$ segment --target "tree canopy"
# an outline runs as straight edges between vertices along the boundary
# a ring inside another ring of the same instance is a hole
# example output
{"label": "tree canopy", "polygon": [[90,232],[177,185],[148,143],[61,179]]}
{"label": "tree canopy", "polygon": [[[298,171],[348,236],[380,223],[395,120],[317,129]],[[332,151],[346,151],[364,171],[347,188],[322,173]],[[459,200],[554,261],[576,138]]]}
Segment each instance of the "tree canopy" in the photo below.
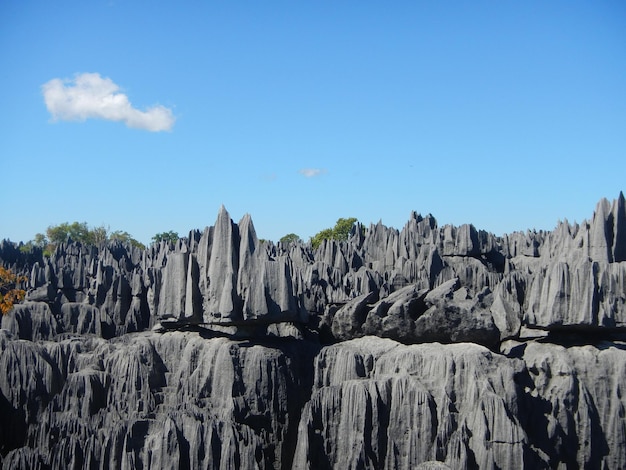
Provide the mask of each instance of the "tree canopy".
{"label": "tree canopy", "polygon": [[300,242],[302,241],[300,237],[297,234],[293,233],[289,233],[281,238],[279,241],[283,244],[286,245],[296,242]]}
{"label": "tree canopy", "polygon": [[117,240],[125,243],[129,243],[144,250],[145,246],[136,240],[127,232],[118,230],[113,232],[109,236],[109,240]]}
{"label": "tree canopy", "polygon": [[[108,227],[102,226],[90,228],[86,222],[76,222],[70,223],[66,222],[48,227],[45,234],[37,233],[33,239],[21,247],[21,251],[28,251],[35,247],[41,248],[46,256],[51,254],[59,243],[67,243],[68,239],[87,245],[97,244],[108,241],[117,240],[145,250],[144,245],[136,240],[128,232],[119,230],[110,232]],[[357,221],[353,216],[349,218],[339,218],[334,227],[323,229],[309,239],[313,248],[318,248],[324,240],[331,239],[340,241],[347,240],[350,232]],[[169,243],[176,243],[180,238],[177,232],[171,230],[166,232],[157,233],[152,237],[152,241],[158,243],[162,241]],[[282,244],[286,245],[296,242],[302,242],[301,238],[295,233],[290,233],[285,235],[279,240]]]}
{"label": "tree canopy", "polygon": [[21,250],[26,252],[30,250],[34,247],[38,247],[42,249],[45,255],[50,255],[59,244],[67,242],[70,239],[75,242],[79,242],[85,245],[92,245],[111,240],[117,240],[128,243],[139,248],[144,249],[144,245],[132,237],[128,232],[122,231],[109,232],[109,228],[103,225],[98,227],[90,228],[86,222],[75,222],[71,223],[65,222],[57,225],[52,225],[48,227],[45,234],[39,232],[35,235],[34,239],[22,246]]}
{"label": "tree canopy", "polygon": [[[56,244],[65,243],[70,237],[73,241],[77,241],[86,244],[93,244],[96,238],[96,234],[90,230],[86,222],[75,222],[71,223],[65,222],[58,225],[48,227],[46,231],[47,237],[50,243]],[[101,235],[101,230],[97,230],[97,235]]]}
{"label": "tree canopy", "polygon": [[169,243],[176,243],[180,237],[179,237],[178,233],[170,230],[171,231],[159,233],[152,237],[153,242],[160,243],[161,241],[165,241]]}
{"label": "tree canopy", "polygon": [[332,239],[340,241],[347,240],[351,229],[357,221],[357,219],[353,217],[349,218],[339,218],[333,228],[327,228],[319,232],[310,239],[313,248],[318,248],[325,239]]}

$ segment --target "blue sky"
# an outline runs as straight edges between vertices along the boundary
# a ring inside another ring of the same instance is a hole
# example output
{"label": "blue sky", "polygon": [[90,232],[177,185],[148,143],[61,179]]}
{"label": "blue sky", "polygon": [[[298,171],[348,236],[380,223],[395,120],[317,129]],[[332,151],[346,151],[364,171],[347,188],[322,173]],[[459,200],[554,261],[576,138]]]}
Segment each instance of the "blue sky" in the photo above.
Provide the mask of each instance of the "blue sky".
{"label": "blue sky", "polygon": [[313,2],[27,1],[5,0],[0,3],[0,153],[4,186],[0,237],[25,242],[51,225],[76,221],[126,231],[146,244],[155,233],[172,230],[185,237],[189,230],[212,225],[223,203],[235,221],[250,212],[259,237],[275,240],[292,231],[306,239],[343,216],[402,228],[412,211],[434,214],[440,225],[469,223],[497,234],[530,228],[551,230],[561,218],[579,222],[590,217],[599,198],[615,199],[626,186],[626,3],[621,1],[427,2]]}

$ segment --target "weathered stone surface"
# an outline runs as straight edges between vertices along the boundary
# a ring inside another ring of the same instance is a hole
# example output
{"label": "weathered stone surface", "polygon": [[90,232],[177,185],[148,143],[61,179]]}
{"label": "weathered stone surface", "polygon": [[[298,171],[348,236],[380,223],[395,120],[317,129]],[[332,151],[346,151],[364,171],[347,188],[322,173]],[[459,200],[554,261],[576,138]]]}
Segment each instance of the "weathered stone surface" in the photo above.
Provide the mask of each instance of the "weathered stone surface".
{"label": "weathered stone surface", "polygon": [[249,215],[235,224],[223,207],[214,225],[171,244],[163,242],[142,250],[116,242],[90,247],[71,242],[60,244],[50,258],[37,249],[24,253],[13,243],[0,241],[0,264],[28,277],[27,301],[2,318],[0,341],[0,456],[3,468],[539,468],[625,468],[626,440],[624,389],[626,318],[626,204],[622,193],[615,201],[600,200],[591,220],[573,224],[561,221],[554,230],[519,232],[498,237],[468,225],[438,227],[434,218],[413,213],[401,231],[377,223],[366,230],[358,223],[346,241],[327,240],[315,251],[309,244],[259,242]]}
{"label": "weathered stone surface", "polygon": [[[362,295],[371,294],[384,304],[385,298],[408,286],[429,291],[455,278],[466,292],[469,299],[481,299],[472,305],[450,305],[424,317],[420,328],[393,314],[382,325],[359,328],[360,319],[345,331],[335,326],[338,340],[365,334],[388,335],[407,342],[427,340],[433,325],[439,321],[459,330],[477,327],[484,330],[482,343],[492,342],[492,322],[501,339],[516,337],[521,327],[556,329],[588,327],[626,330],[626,295],[623,288],[626,235],[626,203],[621,193],[616,201],[600,200],[591,221],[578,224],[561,223],[551,232],[522,232],[496,237],[470,225],[437,227],[435,218],[414,213],[401,231],[378,224],[354,230],[347,242],[326,241],[316,250],[296,242],[286,247],[260,242],[248,214],[236,225],[222,207],[214,225],[201,232],[195,231],[174,245],[160,243],[144,251],[117,243],[90,248],[73,243],[61,244],[50,258],[43,259],[40,252],[25,255],[8,243],[3,243],[0,257],[30,276],[28,299],[50,304],[54,316],[63,316],[63,303],[91,304],[100,311],[102,327],[99,334],[108,337],[149,328],[161,317],[172,316],[183,323],[213,325],[219,330],[235,331],[247,323],[309,323],[309,316],[325,316],[329,306],[347,304]],[[468,336],[437,333],[429,340],[448,341],[475,340]],[[325,324],[315,317],[310,324]],[[513,293],[510,276],[516,279]],[[484,296],[486,287],[493,294]],[[338,320],[347,316],[341,311]]]}
{"label": "weathered stone surface", "polygon": [[250,216],[246,215],[238,224],[233,223],[227,211],[222,207],[214,227],[205,231],[187,251],[170,253],[163,269],[162,285],[158,293],[158,312],[161,317],[172,317],[189,324],[204,324],[210,327],[233,327],[238,328],[261,323],[265,325],[282,322],[305,322],[308,315],[296,291],[293,279],[294,269],[288,256],[271,254],[257,238]]}
{"label": "weathered stone surface", "polygon": [[18,338],[34,341],[52,339],[60,330],[56,320],[47,304],[42,302],[36,302],[28,301],[22,304],[15,305],[11,312],[2,316],[1,323],[1,327],[9,331]]}
{"label": "weathered stone surface", "polygon": [[426,461],[428,462],[423,462],[414,467],[417,470],[452,470],[449,466],[442,462],[436,461]]}
{"label": "weathered stone surface", "polygon": [[494,347],[500,339],[500,333],[495,324],[489,307],[493,301],[491,293],[487,287],[473,297],[467,288],[460,288],[459,278],[454,278],[431,290],[419,289],[419,285],[409,285],[398,290],[374,303],[375,296],[371,294],[358,297],[341,307],[333,316],[331,322],[331,330],[336,339],[345,340],[368,335],[390,338],[406,343],[429,342],[464,342],[469,341]]}
{"label": "weathered stone surface", "polygon": [[159,291],[158,316],[162,317],[169,316],[179,317],[185,311],[187,288],[187,283],[189,267],[189,253],[172,253],[168,258],[167,263],[162,271],[161,283],[161,287]]}
{"label": "weathered stone surface", "polygon": [[505,276],[496,288],[490,310],[494,324],[500,333],[500,339],[513,338],[517,337],[520,333],[522,325],[522,318],[523,304],[525,296],[527,279],[524,274],[517,272],[513,272]]}
{"label": "weathered stone surface", "polygon": [[415,321],[415,334],[417,342],[438,341],[447,343],[456,342],[472,342],[488,346],[494,346],[499,340],[500,334],[494,322],[489,308],[492,302],[492,297],[490,289],[486,286],[482,291],[473,296],[467,288],[456,289],[451,297],[446,296],[440,299],[429,299],[428,294],[425,300],[428,310]]}
{"label": "weathered stone surface", "polygon": [[626,318],[624,314],[626,303],[626,263],[605,263],[584,258],[576,262],[557,261],[547,266],[544,275],[535,275],[529,287],[524,307],[524,323],[530,326],[551,329],[565,327],[622,328],[626,327]]}
{"label": "weathered stone surface", "polygon": [[626,385],[626,346],[622,343],[602,342],[596,345],[572,346],[568,347],[544,342],[523,343],[509,342],[503,345],[503,351],[509,356],[523,359],[528,372],[525,388],[527,392],[521,405],[520,415],[532,443],[547,456],[551,468],[624,468],[626,464],[626,423],[624,419],[626,404],[622,391]]}
{"label": "weathered stone surface", "polygon": [[293,468],[381,468],[408,469],[429,461],[440,460],[452,468],[518,468],[525,465],[529,467],[539,461],[532,452],[523,429],[516,416],[518,398],[514,376],[522,370],[523,364],[520,360],[507,359],[477,345],[463,344],[445,346],[438,344],[405,346],[393,341],[372,337],[367,337],[324,348],[316,360],[313,394],[304,409],[299,429],[298,441]]}
{"label": "weathered stone surface", "polygon": [[363,335],[361,328],[365,322],[367,315],[372,303],[378,299],[376,293],[368,293],[357,297],[349,302],[335,313],[331,321],[331,327],[333,336],[340,340],[352,339]]}
{"label": "weathered stone surface", "polygon": [[61,306],[61,312],[62,330],[69,333],[86,334],[92,334],[101,335],[101,318],[99,309],[92,305],[81,303],[66,303]]}
{"label": "weathered stone surface", "polygon": [[13,339],[12,335],[5,330],[0,330],[0,409],[2,416],[0,423],[0,452],[5,453],[9,450],[19,447],[25,440],[28,426],[37,425],[44,411],[56,393],[60,391],[63,385],[63,377],[58,368],[45,349],[39,344],[30,341]]}
{"label": "weathered stone surface", "polygon": [[249,344],[221,338],[207,338],[195,333],[172,332],[163,334],[146,333],[124,336],[112,342],[97,338],[76,337],[56,343],[37,343],[13,339],[8,332],[1,338],[0,375],[3,418],[0,433],[3,453],[16,448],[4,463],[12,468],[30,468],[38,462],[53,468],[64,468],[68,465],[88,468],[90,462],[108,468],[220,468],[280,468],[292,459],[301,407],[308,396],[310,376],[299,372],[308,369],[318,346],[303,341],[283,340],[279,343]]}

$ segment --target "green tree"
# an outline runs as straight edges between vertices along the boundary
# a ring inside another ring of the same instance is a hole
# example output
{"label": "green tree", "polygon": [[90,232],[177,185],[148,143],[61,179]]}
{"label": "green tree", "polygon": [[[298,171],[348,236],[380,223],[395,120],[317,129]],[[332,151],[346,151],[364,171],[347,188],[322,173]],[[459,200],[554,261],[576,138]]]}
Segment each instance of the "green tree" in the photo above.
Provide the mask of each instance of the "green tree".
{"label": "green tree", "polygon": [[109,228],[103,225],[90,230],[89,230],[91,242],[95,244],[98,244],[102,242],[106,242],[109,238]]}
{"label": "green tree", "polygon": [[81,223],[77,222],[69,223],[65,222],[57,225],[49,226],[46,232],[46,235],[39,233],[35,235],[35,239],[24,246],[38,246],[43,248],[44,255],[49,256],[54,250],[58,244],[66,242],[70,238],[74,241],[89,245],[97,244],[111,240],[119,240],[144,249],[145,246],[133,238],[128,232],[122,231],[116,231],[109,234],[109,227],[102,225],[98,227],[90,228],[86,222]]}
{"label": "green tree", "polygon": [[48,240],[45,235],[41,233],[37,233],[34,238],[33,243],[34,245],[39,247],[44,248],[49,244]]}
{"label": "green tree", "polygon": [[124,243],[129,243],[133,246],[143,249],[145,249],[144,245],[132,237],[128,232],[124,231],[119,231],[119,230],[111,233],[109,237],[110,240],[118,240]]}
{"label": "green tree", "polygon": [[46,234],[49,241],[54,244],[64,243],[67,239],[69,230],[69,223],[64,223],[54,226],[49,226],[46,231]]}
{"label": "green tree", "polygon": [[169,243],[175,243],[178,241],[179,237],[178,233],[173,231],[169,231],[167,232],[157,233],[156,235],[152,237],[153,242],[160,243],[161,241],[165,241]]}
{"label": "green tree", "polygon": [[324,240],[333,238],[333,232],[331,228],[327,228],[322,230],[312,237],[311,238],[311,244],[314,249],[316,249],[321,245]]}
{"label": "green tree", "polygon": [[325,229],[319,232],[310,239],[312,247],[315,249],[319,247],[324,240],[328,239],[332,239],[340,241],[347,240],[351,229],[358,220],[355,218],[339,218],[334,227]]}
{"label": "green tree", "polygon": [[336,240],[347,240],[350,232],[352,228],[357,221],[353,216],[352,218],[339,218],[336,223],[335,227],[333,229],[333,234],[332,238]]}
{"label": "green tree", "polygon": [[284,236],[279,240],[281,244],[288,245],[295,242],[300,242],[302,241],[300,237],[294,233],[290,233]]}
{"label": "green tree", "polygon": [[78,223],[80,222],[74,222],[70,224],[66,222],[55,226],[49,226],[46,232],[50,243],[57,244],[63,243],[67,241],[68,237],[75,241],[87,244],[93,243],[93,234],[90,230],[86,222]]}

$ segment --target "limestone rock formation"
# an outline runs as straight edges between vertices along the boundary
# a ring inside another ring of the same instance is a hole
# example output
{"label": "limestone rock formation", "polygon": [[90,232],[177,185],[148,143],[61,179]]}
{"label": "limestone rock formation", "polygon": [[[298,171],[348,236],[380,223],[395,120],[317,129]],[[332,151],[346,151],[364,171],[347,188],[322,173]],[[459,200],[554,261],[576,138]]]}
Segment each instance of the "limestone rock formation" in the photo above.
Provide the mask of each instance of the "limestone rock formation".
{"label": "limestone rock formation", "polygon": [[523,381],[525,393],[520,403],[520,417],[532,443],[548,460],[549,467],[608,468],[617,469],[626,467],[626,424],[624,420],[626,401],[622,391],[626,385],[626,343],[602,341],[596,344],[567,346],[542,342],[521,343],[512,341],[502,345],[503,352],[509,357],[523,359],[527,373]]}
{"label": "limestone rock formation", "polygon": [[195,247],[170,253],[163,268],[162,287],[159,292],[158,316],[177,319],[179,323],[211,325],[215,327],[235,327],[232,332],[248,325],[266,325],[285,322],[306,323],[308,314],[295,290],[293,266],[288,256],[273,254],[258,240],[250,216],[246,214],[239,224],[234,224],[223,206],[214,226],[206,230],[199,238]]}
{"label": "limestone rock formation", "polygon": [[418,289],[418,285],[409,285],[398,290],[374,303],[372,294],[362,295],[345,304],[333,316],[331,326],[333,334],[336,338],[344,340],[367,335],[373,335],[395,339],[407,343],[430,342],[437,341],[450,343],[470,341],[490,346],[496,345],[501,337],[489,308],[492,295],[487,287],[474,297],[468,289],[460,287],[459,278],[454,278],[433,289]]}
{"label": "limestone rock formation", "polygon": [[48,304],[41,302],[27,302],[21,304],[15,305],[10,314],[2,316],[1,327],[10,332],[19,338],[33,341],[50,339],[55,337],[59,330],[57,319],[53,316]]}
{"label": "limestone rock formation", "polygon": [[[437,227],[436,219],[412,213],[409,222],[400,231],[377,224],[364,231],[360,226],[346,242],[326,241],[316,250],[305,244],[293,243],[287,248],[258,240],[251,218],[247,215],[236,225],[222,207],[215,224],[202,232],[192,231],[188,237],[171,246],[163,242],[144,251],[118,243],[88,248],[75,243],[61,244],[50,258],[42,258],[41,253],[23,254],[9,243],[3,243],[0,255],[4,263],[29,276],[28,300],[48,304],[61,332],[89,331],[107,338],[152,327],[161,317],[176,324],[203,325],[225,332],[264,336],[268,329],[281,330],[285,322],[300,328],[306,325],[325,325],[327,333],[341,340],[372,334],[410,342],[433,341],[475,341],[491,346],[500,339],[517,337],[522,326],[547,330],[590,328],[624,330],[626,321],[625,250],[626,204],[622,193],[613,203],[601,200],[591,221],[572,225],[563,221],[551,232],[525,232],[496,237],[470,225]],[[423,293],[456,279],[457,293],[426,312],[420,295],[405,305],[387,306],[402,289]],[[370,299],[343,328],[346,312],[363,295]],[[91,317],[90,325],[67,324],[69,309]],[[76,304],[92,306],[88,312]]]}
{"label": "limestone rock formation", "polygon": [[588,258],[583,258],[574,262],[556,261],[548,265],[542,275],[534,276],[525,301],[524,320],[527,325],[544,328],[575,327],[622,328],[626,327],[626,319],[623,314],[626,297],[626,262],[610,263],[594,261]]}
{"label": "limestone rock formation", "polygon": [[1,344],[0,390],[3,395],[1,436],[5,468],[34,468],[40,465],[52,468],[89,468],[94,465],[110,468],[277,468],[292,459],[300,411],[310,388],[309,377],[300,373],[317,351],[317,345],[290,340],[279,343],[250,344],[219,338],[209,338],[193,332],[144,333],[126,336],[112,342],[94,337],[79,336],[57,342],[36,343],[14,339],[4,331]]}
{"label": "limestone rock formation", "polygon": [[222,207],[214,224],[173,244],[162,242],[143,250],[117,242],[88,247],[70,241],[59,245],[50,257],[7,241],[0,242],[0,265],[27,276],[27,299],[2,318],[0,333],[0,462],[3,469],[52,468],[205,468],[223,469],[414,468],[626,468],[625,381],[626,373],[626,203],[622,193],[615,201],[600,200],[591,220],[578,223],[560,222],[554,230],[518,232],[498,237],[470,225],[439,227],[434,217],[413,213],[401,231],[379,224],[355,225],[347,241],[326,240],[316,250],[306,243],[277,244],[258,240],[250,215],[235,223]]}
{"label": "limestone rock formation", "polygon": [[494,354],[483,347],[472,344],[441,345],[436,343],[408,346],[375,337],[367,337],[324,348],[316,359],[313,393],[303,412],[293,468],[359,468],[410,469],[429,461],[440,461],[452,468],[528,468],[542,462],[533,452],[517,416],[518,394],[514,377],[523,370],[523,362]]}

